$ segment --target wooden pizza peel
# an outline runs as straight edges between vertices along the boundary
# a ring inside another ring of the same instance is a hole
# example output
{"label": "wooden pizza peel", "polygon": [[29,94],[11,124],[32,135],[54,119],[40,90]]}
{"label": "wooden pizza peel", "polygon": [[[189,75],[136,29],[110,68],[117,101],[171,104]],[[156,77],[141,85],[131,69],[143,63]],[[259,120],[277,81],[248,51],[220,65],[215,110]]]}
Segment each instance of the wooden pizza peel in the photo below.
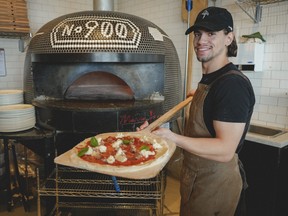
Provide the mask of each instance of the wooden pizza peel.
{"label": "wooden pizza peel", "polygon": [[187,99],[181,102],[177,105],[165,113],[143,130],[136,132],[115,132],[105,133],[99,134],[95,136],[96,138],[100,137],[104,139],[109,136],[118,136],[120,133],[124,136],[132,136],[141,138],[145,136],[157,141],[157,143],[161,144],[165,144],[168,148],[167,152],[159,158],[153,162],[141,165],[124,166],[101,165],[97,164],[89,163],[83,160],[71,149],[55,158],[54,161],[57,164],[77,168],[109,175],[133,179],[146,179],[155,177],[164,167],[172,156],[175,151],[176,147],[175,143],[169,140],[167,140],[152,133],[151,132],[158,127],[167,122],[179,111],[187,105],[192,101],[192,97],[188,97]]}

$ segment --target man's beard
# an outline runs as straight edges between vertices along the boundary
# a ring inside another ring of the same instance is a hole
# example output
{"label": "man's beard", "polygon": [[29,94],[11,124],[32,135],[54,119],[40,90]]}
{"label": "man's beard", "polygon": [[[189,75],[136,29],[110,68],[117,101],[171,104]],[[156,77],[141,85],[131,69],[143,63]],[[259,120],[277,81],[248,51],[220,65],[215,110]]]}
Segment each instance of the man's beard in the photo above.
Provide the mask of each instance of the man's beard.
{"label": "man's beard", "polygon": [[202,63],[205,63],[211,60],[213,58],[209,56],[205,57],[198,57],[197,55],[197,60]]}

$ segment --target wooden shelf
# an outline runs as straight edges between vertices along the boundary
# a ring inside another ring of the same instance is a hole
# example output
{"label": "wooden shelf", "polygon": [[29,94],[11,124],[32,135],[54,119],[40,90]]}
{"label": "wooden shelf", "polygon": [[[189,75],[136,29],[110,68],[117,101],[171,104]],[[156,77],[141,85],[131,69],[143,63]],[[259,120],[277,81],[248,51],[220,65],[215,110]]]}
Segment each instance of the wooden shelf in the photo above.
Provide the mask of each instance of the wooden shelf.
{"label": "wooden shelf", "polygon": [[21,38],[29,36],[30,32],[29,22],[27,12],[26,1],[24,0],[0,0],[1,7],[0,10],[0,37],[9,38]]}

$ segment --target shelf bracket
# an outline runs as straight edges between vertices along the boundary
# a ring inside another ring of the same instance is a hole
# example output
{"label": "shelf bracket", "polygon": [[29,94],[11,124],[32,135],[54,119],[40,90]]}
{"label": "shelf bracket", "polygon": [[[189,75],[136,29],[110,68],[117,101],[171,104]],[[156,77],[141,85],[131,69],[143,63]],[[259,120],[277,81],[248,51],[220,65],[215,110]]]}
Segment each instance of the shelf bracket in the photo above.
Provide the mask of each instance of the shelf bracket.
{"label": "shelf bracket", "polygon": [[259,23],[261,21],[262,13],[262,7],[260,3],[252,0],[236,0],[235,4],[236,3],[251,19],[255,22],[253,23]]}

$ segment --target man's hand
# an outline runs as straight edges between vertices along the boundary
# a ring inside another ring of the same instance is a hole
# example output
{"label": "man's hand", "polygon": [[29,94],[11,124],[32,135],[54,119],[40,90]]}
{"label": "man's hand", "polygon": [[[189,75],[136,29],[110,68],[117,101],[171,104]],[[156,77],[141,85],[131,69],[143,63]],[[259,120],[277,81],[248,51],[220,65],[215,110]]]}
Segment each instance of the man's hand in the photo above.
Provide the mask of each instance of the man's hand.
{"label": "man's hand", "polygon": [[144,129],[149,125],[148,121],[145,121],[141,126],[136,128],[137,131],[140,131]]}
{"label": "man's hand", "polygon": [[190,90],[187,94],[187,97],[193,96],[194,95],[196,90],[194,89]]}

